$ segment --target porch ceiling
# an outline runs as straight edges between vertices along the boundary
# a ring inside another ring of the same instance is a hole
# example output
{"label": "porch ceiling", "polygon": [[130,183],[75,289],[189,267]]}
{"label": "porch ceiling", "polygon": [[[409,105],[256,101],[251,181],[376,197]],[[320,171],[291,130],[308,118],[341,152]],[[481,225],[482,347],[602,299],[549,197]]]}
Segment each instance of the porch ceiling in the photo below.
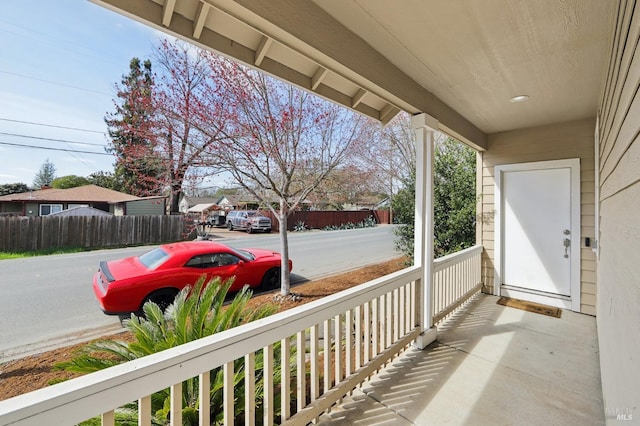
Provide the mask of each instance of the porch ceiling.
{"label": "porch ceiling", "polygon": [[[595,116],[606,75],[607,53],[612,41],[616,0],[470,0],[462,1],[404,0],[397,2],[376,0],[92,0],[97,3],[123,13],[166,32],[227,55],[386,123],[401,109],[412,113],[425,112],[439,119],[443,130],[479,148],[486,148],[486,134]],[[511,103],[511,97],[524,94],[531,97],[526,103]]]}

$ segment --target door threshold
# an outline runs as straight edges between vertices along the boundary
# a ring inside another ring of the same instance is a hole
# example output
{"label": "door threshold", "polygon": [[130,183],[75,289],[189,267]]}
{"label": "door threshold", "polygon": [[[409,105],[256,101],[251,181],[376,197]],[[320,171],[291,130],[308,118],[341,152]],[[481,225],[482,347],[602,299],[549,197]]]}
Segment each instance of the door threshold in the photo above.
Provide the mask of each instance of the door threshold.
{"label": "door threshold", "polygon": [[502,285],[500,288],[500,296],[505,296],[511,298],[519,299],[542,304],[569,310],[572,310],[572,304],[571,297],[563,295],[558,295],[530,290],[511,286]]}

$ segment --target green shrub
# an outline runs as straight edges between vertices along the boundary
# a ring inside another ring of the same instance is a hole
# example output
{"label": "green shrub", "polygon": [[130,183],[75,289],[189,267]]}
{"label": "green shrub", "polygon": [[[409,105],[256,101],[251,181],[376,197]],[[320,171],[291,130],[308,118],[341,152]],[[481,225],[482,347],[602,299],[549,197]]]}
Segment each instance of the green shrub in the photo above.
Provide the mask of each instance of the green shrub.
{"label": "green shrub", "polygon": [[[252,294],[248,287],[243,288],[229,303],[225,303],[232,280],[223,282],[217,277],[204,286],[204,275],[192,288],[186,287],[177,295],[173,303],[164,312],[152,301],[143,306],[144,318],[133,315],[124,325],[133,335],[135,341],[129,342],[113,340],[104,340],[89,344],[71,361],[57,364],[56,368],[75,372],[88,373],[100,370],[208,336],[272,314],[276,311],[275,305],[263,304],[254,310],[247,306]],[[198,377],[183,381],[183,424],[197,424],[199,404],[198,395]],[[223,368],[211,369],[210,409],[211,419],[214,424],[222,423],[223,407]],[[165,389],[152,395],[153,423],[161,425],[168,422],[170,399],[170,389]],[[236,398],[236,416],[241,415],[244,408],[244,359],[237,359],[234,366],[234,386]],[[255,355],[256,401],[262,401],[263,360],[262,350]],[[130,424],[137,416],[137,403],[132,403],[116,411],[118,424]],[[277,364],[273,375],[276,380],[282,375]],[[279,346],[274,344],[274,350],[279,350]],[[84,424],[93,424],[93,419]],[[262,407],[258,405],[256,410],[260,411]],[[279,408],[279,403],[274,406]]]}

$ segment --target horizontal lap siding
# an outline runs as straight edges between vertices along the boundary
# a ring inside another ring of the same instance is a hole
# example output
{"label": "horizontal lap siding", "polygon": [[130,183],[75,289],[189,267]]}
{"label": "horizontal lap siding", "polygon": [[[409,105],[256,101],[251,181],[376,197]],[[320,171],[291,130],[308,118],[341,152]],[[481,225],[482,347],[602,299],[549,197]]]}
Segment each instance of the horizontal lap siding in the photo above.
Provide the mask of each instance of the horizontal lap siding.
{"label": "horizontal lap siding", "polygon": [[[581,245],[584,247],[584,238],[588,237],[595,241],[595,186],[594,141],[595,120],[590,119],[490,135],[488,141],[488,150],[482,153],[482,193],[480,198],[482,227],[480,243],[486,248],[483,254],[482,267],[485,291],[489,293],[493,292],[494,276],[494,217],[495,213],[494,194],[494,166],[499,165],[573,158],[580,158],[581,194]],[[596,271],[595,256],[590,248],[583,248],[581,252],[581,311],[595,316],[596,294]]]}
{"label": "horizontal lap siding", "polygon": [[600,201],[600,251],[598,263],[597,314],[603,395],[607,408],[633,409],[633,421],[638,415],[638,385],[640,378],[637,367],[640,350],[640,334],[637,329],[640,322],[640,213],[640,83],[640,5],[636,0],[620,1],[611,53],[606,86],[603,92],[599,115]]}

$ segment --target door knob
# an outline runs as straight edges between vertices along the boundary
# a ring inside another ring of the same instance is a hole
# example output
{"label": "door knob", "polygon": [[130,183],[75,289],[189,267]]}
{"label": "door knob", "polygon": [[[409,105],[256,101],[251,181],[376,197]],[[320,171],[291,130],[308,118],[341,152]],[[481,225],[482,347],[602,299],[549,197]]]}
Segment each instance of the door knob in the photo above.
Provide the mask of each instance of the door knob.
{"label": "door knob", "polygon": [[568,250],[570,246],[571,242],[569,238],[564,238],[563,243],[565,250],[564,258],[568,258],[569,257],[568,252]]}

